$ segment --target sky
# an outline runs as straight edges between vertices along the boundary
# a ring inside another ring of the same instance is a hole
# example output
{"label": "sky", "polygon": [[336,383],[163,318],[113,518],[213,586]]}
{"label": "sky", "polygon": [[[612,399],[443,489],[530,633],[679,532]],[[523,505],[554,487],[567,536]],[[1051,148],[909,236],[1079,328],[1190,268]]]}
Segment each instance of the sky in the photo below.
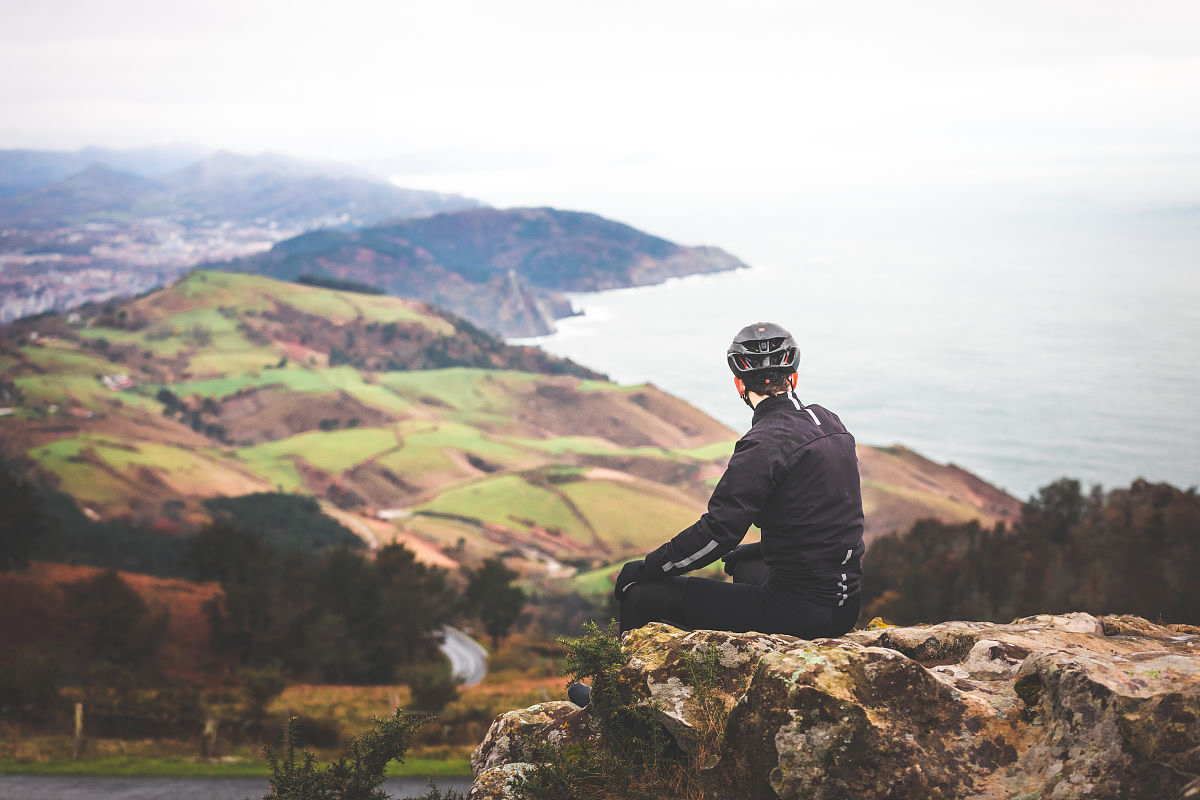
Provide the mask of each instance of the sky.
{"label": "sky", "polygon": [[[467,193],[497,205],[549,205],[598,211],[695,244],[722,235],[721,222],[740,209],[747,217],[834,208],[931,216],[936,208],[1004,204],[1018,210],[1027,200],[1120,210],[1153,211],[1200,205],[1200,4],[1192,2],[768,2],[461,2],[351,2],[188,0],[6,0],[0,7],[0,148],[130,147],[183,142],[250,153],[266,151],[374,164],[411,186]],[[750,230],[735,218],[729,230]]]}

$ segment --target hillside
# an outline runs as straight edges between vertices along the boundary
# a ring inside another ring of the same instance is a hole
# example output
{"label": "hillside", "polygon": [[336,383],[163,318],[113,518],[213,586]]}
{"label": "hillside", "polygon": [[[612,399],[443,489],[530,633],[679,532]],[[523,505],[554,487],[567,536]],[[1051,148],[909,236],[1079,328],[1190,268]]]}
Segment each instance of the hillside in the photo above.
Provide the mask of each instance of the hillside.
{"label": "hillside", "polygon": [[509,337],[542,335],[553,331],[553,320],[573,313],[562,291],[589,291],[658,283],[672,277],[746,267],[740,260],[714,247],[685,247],[592,214],[543,208],[493,209],[482,208],[396,221],[356,231],[317,230],[280,243],[265,253],[214,266],[291,280],[305,274],[352,280],[382,288],[390,294],[417,298],[446,308],[490,330]]}
{"label": "hillside", "polygon": [[[93,519],[124,518],[165,532],[199,524],[209,517],[201,502],[208,497],[276,490],[309,494],[372,545],[402,540],[428,562],[446,565],[499,553],[525,558],[526,569],[568,575],[564,563],[599,566],[641,552],[696,519],[733,446],[734,432],[652,385],[623,386],[534,348],[506,345],[447,313],[416,301],[327,290],[247,275],[197,271],[169,288],[132,300],[20,321],[0,328],[0,445],[3,457],[20,462],[75,498]],[[861,449],[871,534],[904,528],[921,515],[955,521],[1016,516],[1018,503],[954,467],[941,467],[903,449]]]}

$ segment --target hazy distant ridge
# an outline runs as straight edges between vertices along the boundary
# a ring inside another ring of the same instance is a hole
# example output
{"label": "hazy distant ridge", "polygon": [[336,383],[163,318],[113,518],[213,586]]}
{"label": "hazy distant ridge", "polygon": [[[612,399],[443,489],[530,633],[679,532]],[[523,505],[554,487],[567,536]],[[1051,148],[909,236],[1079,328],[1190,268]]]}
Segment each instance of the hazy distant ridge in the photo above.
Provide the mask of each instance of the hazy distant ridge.
{"label": "hazy distant ridge", "polygon": [[0,226],[55,228],[75,224],[126,222],[136,218],[171,217],[195,223],[214,220],[310,227],[321,224],[364,225],[387,219],[479,206],[480,202],[456,195],[401,188],[360,174],[349,168],[273,155],[247,156],[223,151],[181,164],[160,154],[158,160],[140,159],[130,152],[117,159],[108,151],[83,150],[76,153],[39,153],[35,151],[0,151],[0,195]]}

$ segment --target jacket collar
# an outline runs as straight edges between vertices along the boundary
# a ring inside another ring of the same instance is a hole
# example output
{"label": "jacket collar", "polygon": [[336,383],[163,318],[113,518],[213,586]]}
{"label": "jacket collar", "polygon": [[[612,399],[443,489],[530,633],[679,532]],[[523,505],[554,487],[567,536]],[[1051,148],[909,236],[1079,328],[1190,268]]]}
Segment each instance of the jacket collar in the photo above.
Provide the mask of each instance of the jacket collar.
{"label": "jacket collar", "polygon": [[804,406],[795,397],[792,392],[785,393],[765,398],[755,407],[752,419],[752,425],[769,415],[787,410],[803,410]]}

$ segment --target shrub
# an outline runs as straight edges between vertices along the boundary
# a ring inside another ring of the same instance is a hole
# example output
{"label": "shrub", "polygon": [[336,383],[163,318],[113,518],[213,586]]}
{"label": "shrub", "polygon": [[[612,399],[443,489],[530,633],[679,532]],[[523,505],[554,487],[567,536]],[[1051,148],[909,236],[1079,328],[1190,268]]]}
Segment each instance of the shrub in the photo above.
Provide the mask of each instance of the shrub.
{"label": "shrub", "polygon": [[[391,718],[374,721],[373,727],[347,744],[346,754],[326,766],[318,767],[313,753],[300,750],[300,729],[295,716],[291,717],[285,729],[282,756],[269,746],[263,749],[271,769],[270,790],[262,800],[388,800],[381,788],[388,762],[395,760],[402,763],[414,732],[430,718],[397,710]],[[433,786],[423,800],[463,800],[462,794],[452,790],[444,793]]]}
{"label": "shrub", "polygon": [[448,705],[458,699],[458,681],[453,677],[450,666],[445,660],[434,661],[434,662],[414,664],[401,670],[400,681],[410,686],[413,708],[424,712],[439,713]]}

